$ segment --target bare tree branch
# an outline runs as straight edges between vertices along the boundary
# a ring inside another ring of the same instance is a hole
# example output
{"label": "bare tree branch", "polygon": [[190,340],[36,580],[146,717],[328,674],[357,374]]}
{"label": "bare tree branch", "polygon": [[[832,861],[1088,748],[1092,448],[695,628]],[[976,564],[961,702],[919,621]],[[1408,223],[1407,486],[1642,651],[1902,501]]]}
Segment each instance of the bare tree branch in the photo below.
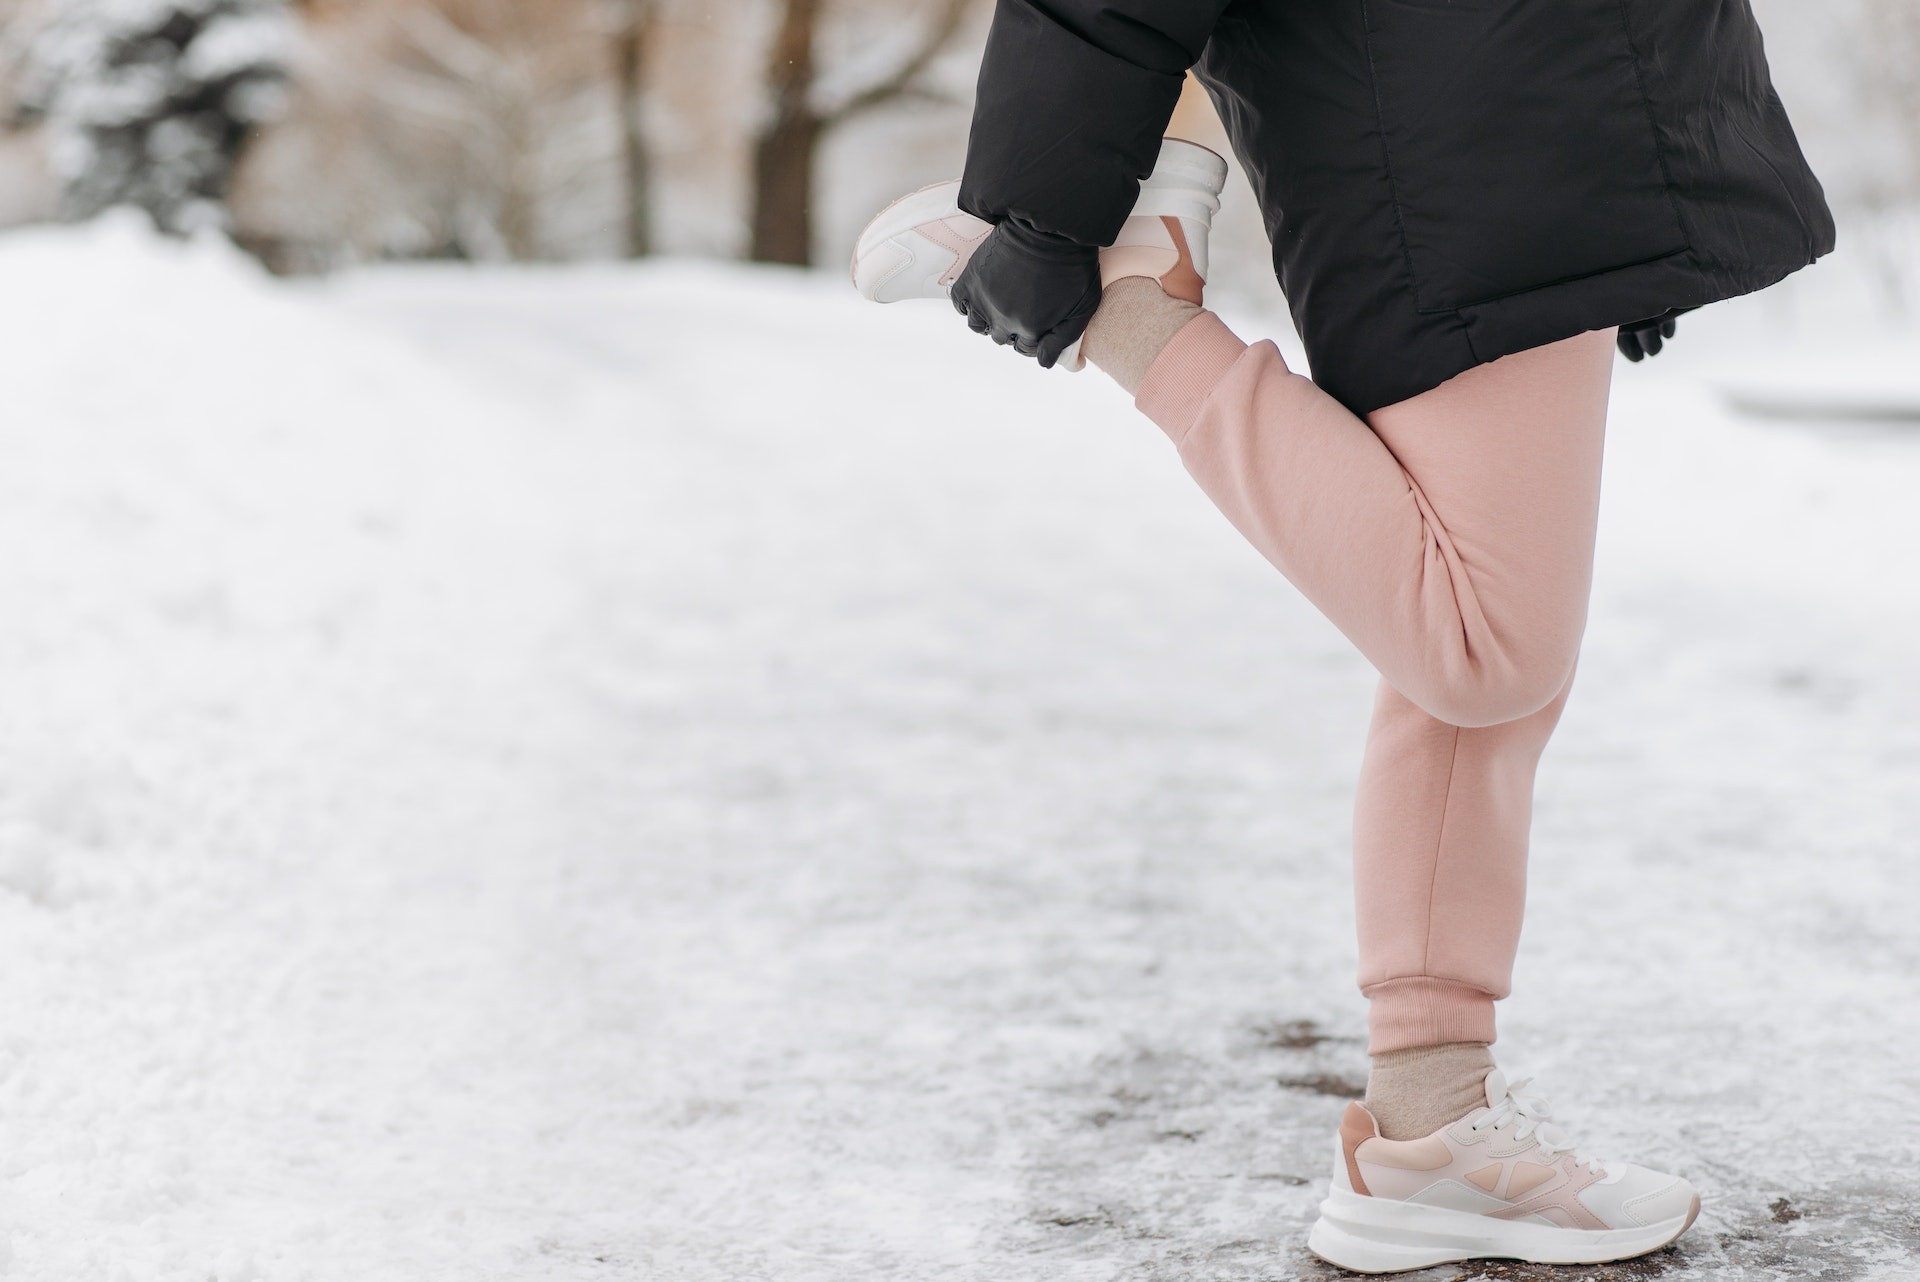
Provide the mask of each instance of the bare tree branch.
{"label": "bare tree branch", "polygon": [[916,81],[944,50],[958,32],[971,4],[971,0],[946,0],[918,46],[892,74],[853,95],[837,106],[822,112],[820,118],[825,126],[836,126],[857,115],[908,96],[921,96]]}

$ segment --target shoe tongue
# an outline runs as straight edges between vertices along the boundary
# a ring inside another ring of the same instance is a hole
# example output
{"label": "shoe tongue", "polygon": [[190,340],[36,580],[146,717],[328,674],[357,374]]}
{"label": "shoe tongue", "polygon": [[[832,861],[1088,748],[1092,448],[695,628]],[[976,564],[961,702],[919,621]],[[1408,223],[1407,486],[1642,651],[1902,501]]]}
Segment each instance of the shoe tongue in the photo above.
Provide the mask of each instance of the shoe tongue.
{"label": "shoe tongue", "polygon": [[1487,1105],[1493,1107],[1506,1097],[1508,1081],[1503,1072],[1497,1068],[1489,1071],[1484,1081]]}

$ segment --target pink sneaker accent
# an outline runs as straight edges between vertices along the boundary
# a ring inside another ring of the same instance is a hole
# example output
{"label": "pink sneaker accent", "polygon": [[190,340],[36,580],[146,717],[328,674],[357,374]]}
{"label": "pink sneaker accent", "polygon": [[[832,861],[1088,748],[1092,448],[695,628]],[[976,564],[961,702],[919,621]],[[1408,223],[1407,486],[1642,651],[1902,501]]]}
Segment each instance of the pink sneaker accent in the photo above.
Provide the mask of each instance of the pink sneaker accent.
{"label": "pink sneaker accent", "polygon": [[991,231],[993,226],[958,209],[958,180],[935,184],[901,198],[883,209],[860,235],[851,261],[850,274],[856,288],[865,297],[882,304],[916,298],[943,298],[975,250]]}
{"label": "pink sneaker accent", "polygon": [[963,213],[922,225],[918,230],[921,235],[954,255],[954,261],[940,277],[937,283],[944,289],[949,288],[969,260],[973,252],[991,231],[992,226]]}
{"label": "pink sneaker accent", "polygon": [[1137,276],[1157,280],[1166,294],[1198,305],[1202,304],[1205,278],[1194,261],[1182,219],[1171,215],[1130,217],[1115,245],[1101,251],[1100,265],[1103,288],[1122,278]]}
{"label": "pink sneaker accent", "polygon": [[[1123,277],[1138,275],[1156,279],[1170,295],[1200,304],[1207,270],[1207,238],[1227,172],[1225,160],[1205,147],[1177,139],[1163,139],[1160,156],[1115,244],[1102,250],[1100,260],[1103,286]],[[889,205],[862,232],[849,265],[853,283],[863,296],[882,303],[917,298],[943,298],[992,227],[958,208],[959,182],[951,181],[921,189]],[[1077,342],[1059,359],[1058,366],[1075,371],[1085,366]]]}
{"label": "pink sneaker accent", "polygon": [[1511,1258],[1540,1263],[1595,1263],[1630,1258],[1664,1247],[1690,1228],[1700,1209],[1699,1195],[1683,1180],[1626,1163],[1605,1163],[1574,1152],[1572,1143],[1550,1121],[1547,1105],[1496,1070],[1486,1078],[1487,1105],[1422,1139],[1395,1142],[1381,1137],[1370,1113],[1360,1104],[1350,1104],[1336,1140],[1333,1187],[1309,1236],[1309,1250],[1336,1265],[1363,1273],[1397,1272],[1477,1258]]}

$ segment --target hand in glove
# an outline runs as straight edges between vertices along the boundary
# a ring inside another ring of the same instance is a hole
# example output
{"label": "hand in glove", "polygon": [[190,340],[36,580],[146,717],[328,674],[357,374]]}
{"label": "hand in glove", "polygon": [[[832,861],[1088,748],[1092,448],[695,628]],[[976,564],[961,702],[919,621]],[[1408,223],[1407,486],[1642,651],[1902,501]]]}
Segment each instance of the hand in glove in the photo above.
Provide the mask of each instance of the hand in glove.
{"label": "hand in glove", "polygon": [[1673,310],[1661,316],[1624,325],[1619,328],[1616,341],[1618,349],[1630,362],[1638,362],[1661,351],[1665,340],[1674,337],[1676,330],[1676,317],[1694,308],[1682,308]]}
{"label": "hand in glove", "polygon": [[1000,223],[975,252],[951,288],[950,298],[971,329],[1038,361],[1043,368],[1052,368],[1064,350],[1081,336],[1102,298],[1097,249],[1035,229],[1010,217]]}

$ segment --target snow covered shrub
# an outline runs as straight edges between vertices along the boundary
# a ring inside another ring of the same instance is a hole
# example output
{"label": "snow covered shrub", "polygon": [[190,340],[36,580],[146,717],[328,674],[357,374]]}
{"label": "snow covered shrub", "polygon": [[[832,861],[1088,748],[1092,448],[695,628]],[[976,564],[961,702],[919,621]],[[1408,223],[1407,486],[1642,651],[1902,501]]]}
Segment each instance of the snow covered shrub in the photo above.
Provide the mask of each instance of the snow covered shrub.
{"label": "snow covered shrub", "polygon": [[271,114],[283,95],[294,25],[285,0],[62,0],[27,50],[17,99],[23,116],[43,119],[52,136],[54,162],[64,183],[62,214],[80,220],[117,204],[131,204],[148,211],[161,228],[175,233],[225,221],[221,207],[235,159],[253,128]]}

